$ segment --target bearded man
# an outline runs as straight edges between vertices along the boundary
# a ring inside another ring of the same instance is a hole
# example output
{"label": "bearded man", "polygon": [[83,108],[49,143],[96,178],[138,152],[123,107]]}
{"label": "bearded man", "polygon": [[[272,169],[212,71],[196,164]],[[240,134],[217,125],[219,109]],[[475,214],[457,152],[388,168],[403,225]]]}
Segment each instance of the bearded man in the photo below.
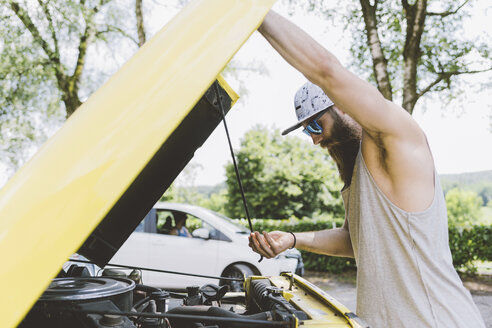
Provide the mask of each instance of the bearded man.
{"label": "bearded man", "polygon": [[345,222],[342,228],[314,232],[294,233],[276,231],[262,234],[255,232],[250,235],[250,248],[267,258],[271,258],[289,248],[296,247],[300,249],[333,256],[354,257],[357,264],[357,315],[374,327],[446,327],[486,327],[469,293],[463,285],[453,266],[449,247],[446,205],[425,134],[409,114],[399,106],[386,99],[369,83],[360,79],[344,68],[334,56],[291,22],[271,10],[258,30],[280,54],[309,80],[295,95],[295,108],[298,122],[281,134],[286,134],[300,127],[311,137],[314,144],[326,148],[335,161],[344,184],[342,191],[345,209]]}

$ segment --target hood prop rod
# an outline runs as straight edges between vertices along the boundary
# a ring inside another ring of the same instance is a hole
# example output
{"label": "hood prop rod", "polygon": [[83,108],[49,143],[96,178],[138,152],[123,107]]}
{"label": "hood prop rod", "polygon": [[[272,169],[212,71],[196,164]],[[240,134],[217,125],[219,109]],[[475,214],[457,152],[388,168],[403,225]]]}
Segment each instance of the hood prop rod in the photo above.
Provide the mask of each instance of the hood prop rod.
{"label": "hood prop rod", "polygon": [[[220,108],[225,129],[227,138],[234,167],[236,175],[242,198],[243,203],[245,210],[251,233],[253,233],[253,228],[248,208],[243,187],[240,176],[238,166],[236,162],[235,156],[232,145],[225,117],[225,113],[221,99],[217,82],[215,82],[214,87],[217,97],[217,101]],[[261,262],[263,259],[263,255],[259,255],[261,256],[258,262]]]}

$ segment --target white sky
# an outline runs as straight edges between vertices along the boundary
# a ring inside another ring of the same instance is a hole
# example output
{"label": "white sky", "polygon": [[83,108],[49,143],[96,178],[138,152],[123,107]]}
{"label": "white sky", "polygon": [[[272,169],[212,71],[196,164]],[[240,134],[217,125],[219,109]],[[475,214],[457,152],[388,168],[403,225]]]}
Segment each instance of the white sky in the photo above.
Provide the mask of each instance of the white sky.
{"label": "white sky", "polygon": [[[442,109],[439,102],[426,101],[425,111],[423,102],[418,102],[413,115],[427,135],[434,156],[437,169],[440,174],[492,170],[492,128],[491,124],[492,102],[489,90],[476,94],[468,93],[467,98],[473,100],[467,104],[465,114],[460,114],[459,104],[453,102],[449,108]],[[296,122],[293,106],[293,94],[306,81],[304,77],[284,61],[259,34],[255,33],[238,52],[234,58],[244,62],[253,59],[261,62],[267,67],[269,75],[250,73],[240,77],[250,93],[236,104],[226,118],[235,150],[239,148],[240,140],[245,133],[257,124],[283,129]],[[225,164],[231,161],[223,126],[220,125],[197,153],[191,163],[203,167],[196,175],[195,185],[212,185],[225,181]],[[344,63],[348,63],[348,53],[350,38],[339,28],[329,26],[327,21],[319,18],[312,14],[290,16],[292,20],[338,57]],[[492,31],[491,13],[476,8],[472,26],[467,27],[467,32],[484,33],[483,31]],[[307,138],[301,131],[291,133],[302,138]],[[230,78],[227,81],[237,89],[237,82]],[[285,11],[279,6],[275,6],[276,10],[286,15]],[[189,184],[180,176],[178,182]]]}
{"label": "white sky", "polygon": [[[413,115],[427,135],[434,156],[437,169],[440,174],[468,172],[492,169],[492,122],[490,117],[492,112],[492,100],[489,89],[479,93],[467,93],[468,102],[462,115],[458,103],[451,103],[450,107],[442,110],[440,102],[427,100],[424,112],[424,103],[419,101]],[[305,82],[305,78],[282,59],[256,31],[236,55],[235,59],[244,64],[255,60],[267,68],[268,74],[263,75],[253,72],[240,73],[239,78],[248,90],[248,95],[241,98],[226,117],[235,150],[239,148],[240,140],[247,131],[257,124],[282,129],[295,123],[295,116],[293,108],[293,94]],[[213,185],[225,181],[225,166],[231,159],[222,123],[198,151],[190,164],[200,167],[193,173],[195,181],[184,181],[191,176],[180,175],[178,184]],[[296,14],[289,18],[339,58],[346,65],[349,59],[348,50],[351,37],[339,27],[330,26],[331,23],[318,17],[314,14]],[[466,25],[466,33],[472,35],[486,35],[489,41],[492,28],[492,10],[484,10],[487,1],[479,1],[474,10],[472,23]],[[152,35],[168,20],[177,13],[178,8],[160,7],[155,2],[145,11],[151,15],[147,28],[148,35]],[[232,78],[226,78],[237,92],[240,84]],[[285,9],[278,3],[274,8],[282,14],[288,16]],[[8,179],[0,171],[0,188]],[[302,138],[307,138],[299,131],[291,133]],[[491,79],[492,74],[482,75],[481,79]],[[479,76],[470,78],[473,83]]]}

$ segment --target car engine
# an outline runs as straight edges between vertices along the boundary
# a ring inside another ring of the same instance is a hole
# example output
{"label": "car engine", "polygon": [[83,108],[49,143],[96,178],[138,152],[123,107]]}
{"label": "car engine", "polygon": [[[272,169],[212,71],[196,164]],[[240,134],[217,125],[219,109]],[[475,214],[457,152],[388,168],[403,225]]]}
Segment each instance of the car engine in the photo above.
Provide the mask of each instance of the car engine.
{"label": "car engine", "polygon": [[193,286],[186,288],[186,292],[174,292],[140,284],[138,270],[128,275],[116,270],[104,270],[101,276],[91,277],[87,269],[73,264],[68,271],[64,272],[54,279],[18,327],[23,328],[43,327],[104,328],[110,327],[117,328],[185,328],[206,327],[210,328],[235,327],[297,327],[298,320],[308,319],[307,314],[291,305],[282,295],[282,290],[272,285],[268,279],[258,279],[250,281],[249,293],[228,293],[228,287],[215,285]]}

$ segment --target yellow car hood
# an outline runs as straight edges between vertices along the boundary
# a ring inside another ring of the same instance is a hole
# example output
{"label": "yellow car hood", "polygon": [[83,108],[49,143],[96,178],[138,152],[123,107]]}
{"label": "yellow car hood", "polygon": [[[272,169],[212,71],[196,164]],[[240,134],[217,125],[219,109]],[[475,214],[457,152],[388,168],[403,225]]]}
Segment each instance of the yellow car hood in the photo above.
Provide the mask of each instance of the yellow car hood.
{"label": "yellow car hood", "polygon": [[[70,255],[78,250],[101,265],[107,262],[191,158],[194,152],[205,140],[221,120],[214,90],[209,88],[234,54],[260,24],[264,16],[273,4],[273,0],[196,0],[191,2],[67,120],[65,124],[11,180],[0,191],[0,252],[2,259],[0,274],[4,296],[0,300],[3,328],[17,325]],[[238,96],[219,78],[223,104],[227,110]]]}

